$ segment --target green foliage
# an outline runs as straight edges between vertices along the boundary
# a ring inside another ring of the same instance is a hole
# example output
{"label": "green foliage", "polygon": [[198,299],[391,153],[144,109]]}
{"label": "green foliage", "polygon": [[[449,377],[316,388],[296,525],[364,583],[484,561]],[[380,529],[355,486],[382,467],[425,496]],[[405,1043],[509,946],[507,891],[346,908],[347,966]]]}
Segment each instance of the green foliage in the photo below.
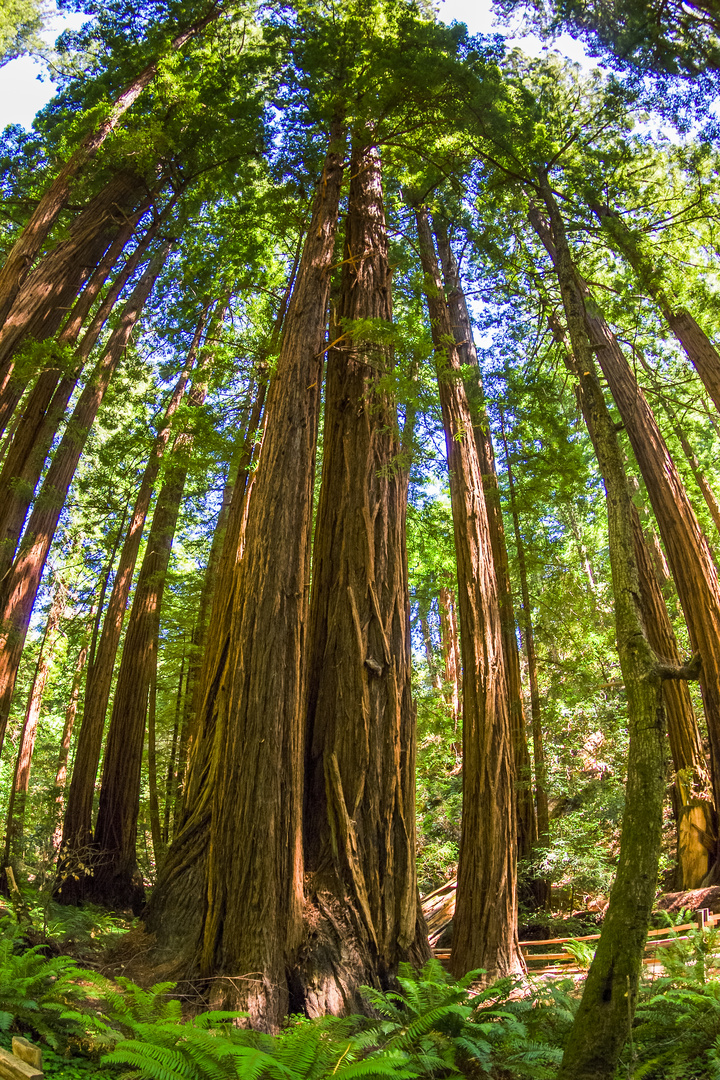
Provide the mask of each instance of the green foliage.
{"label": "green foliage", "polygon": [[11,1026],[18,1031],[28,1031],[42,1037],[55,1049],[64,1049],[71,1045],[85,1045],[91,1036],[98,1037],[106,1027],[91,1011],[82,1009],[88,998],[97,991],[97,977],[95,973],[83,970],[73,959],[64,955],[48,958],[44,954],[45,946],[27,947],[20,930],[9,918],[0,921],[0,1029],[7,1031]]}

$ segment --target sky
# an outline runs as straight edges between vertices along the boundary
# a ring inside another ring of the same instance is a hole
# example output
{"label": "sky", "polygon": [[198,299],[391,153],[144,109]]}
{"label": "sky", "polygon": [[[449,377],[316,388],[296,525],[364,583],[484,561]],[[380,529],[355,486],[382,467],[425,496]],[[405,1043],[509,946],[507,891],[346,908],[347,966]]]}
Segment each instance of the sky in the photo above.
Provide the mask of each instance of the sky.
{"label": "sky", "polygon": [[[29,129],[36,112],[53,97],[54,89],[46,63],[28,57],[22,57],[0,68],[0,131],[8,124],[18,123]],[[449,23],[454,20],[466,23],[471,33],[501,32],[508,36],[508,29],[497,25],[491,10],[491,0],[440,0],[439,17]],[[64,28],[79,28],[85,17],[75,14],[55,13],[49,30],[44,35],[51,44]],[[587,66],[591,64],[581,44],[565,34],[556,41],[555,47],[569,58]],[[508,37],[509,45],[520,45],[528,55],[538,55],[544,44],[534,35],[520,37]]]}

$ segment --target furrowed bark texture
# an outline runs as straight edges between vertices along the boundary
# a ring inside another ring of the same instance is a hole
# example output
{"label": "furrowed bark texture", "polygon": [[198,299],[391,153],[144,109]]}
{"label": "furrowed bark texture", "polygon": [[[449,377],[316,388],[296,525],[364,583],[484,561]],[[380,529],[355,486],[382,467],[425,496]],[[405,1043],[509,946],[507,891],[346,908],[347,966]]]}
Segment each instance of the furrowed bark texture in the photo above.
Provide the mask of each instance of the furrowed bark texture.
{"label": "furrowed bark texture", "polygon": [[473,432],[472,416],[462,378],[461,365],[440,278],[427,212],[421,209],[416,212],[420,249],[435,355],[446,442],[457,562],[463,684],[463,808],[451,966],[452,973],[460,976],[472,968],[485,968],[488,980],[524,969],[517,942],[515,761],[508,706],[499,599],[480,464]]}
{"label": "furrowed bark texture", "polygon": [[40,263],[26,281],[0,329],[0,429],[4,429],[24,389],[25,381],[13,379],[14,357],[19,344],[26,338],[44,342],[58,331],[85,280],[101,260],[108,247],[127,220],[127,215],[139,204],[142,181],[131,172],[122,172],[112,179],[79,215],[71,227],[69,238],[56,246]]}
{"label": "furrowed bark texture", "polygon": [[[573,265],[573,273],[582,293],[585,329],[619,411],[652,505],[688,627],[693,650],[700,653],[702,660],[701,686],[711,750],[714,801],[718,806],[720,785],[720,584],[710,549],[692,508],[678,471],[661,434],[654,416],[618,344],[584,282]],[[557,231],[565,227],[549,186],[543,192],[553,234],[536,209],[531,211],[532,223],[553,259],[557,260]]]}
{"label": "furrowed bark texture", "polygon": [[[149,696],[156,667],[156,651],[167,572],[194,440],[194,431],[190,427],[176,436],[165,480],[159,494],[135,591],[121,658],[105,752],[97,820],[94,835],[94,873],[85,883],[85,896],[97,903],[114,908],[131,908],[137,915],[144,902],[144,888],[137,864],[136,838],[140,799],[142,759]],[[205,401],[214,345],[203,348],[188,399],[191,412],[201,408]],[[212,338],[224,315],[225,304],[220,304],[218,317],[212,322],[208,336]]]}
{"label": "furrowed bark texture", "polygon": [[168,250],[166,246],[146,270],[124,308],[122,316],[77,403],[44,481],[15,563],[3,582],[0,594],[0,750],[2,745],[20,660],[34,604],[45,564],[65,500],[86,440],[112,376],[120,361],[140,313],[164,262]]}
{"label": "furrowed bark texture", "polygon": [[372,147],[353,149],[340,293],[327,361],[322,480],[313,551],[313,587],[308,648],[308,696],[304,834],[307,901],[311,907],[294,987],[310,1016],[353,1011],[363,1007],[357,991],[359,985],[387,986],[401,960],[429,955],[418,917],[414,817],[415,712],[411,694],[411,659],[405,527],[408,473],[401,465],[396,408],[380,381],[393,367],[392,349],[364,340],[362,330],[352,330],[356,319],[392,320],[391,284],[379,153]]}
{"label": "furrowed bark texture", "polygon": [[162,424],[154,443],[136,496],[132,514],[121,552],[103,625],[86,682],[83,719],[78,739],[64,822],[62,845],[63,854],[58,867],[59,882],[63,887],[57,892],[63,903],[78,903],[85,897],[85,875],[66,873],[64,862],[75,866],[78,860],[77,852],[87,848],[92,839],[92,809],[107,709],[110,697],[113,673],[133,576],[152,495],[171,432],[173,417],[181,403],[205,325],[206,309],[200,319],[183,369],[166,408]]}
{"label": "furrowed bark texture", "polygon": [[[55,434],[82,368],[76,364],[72,374],[63,378],[61,367],[51,367],[41,372],[23,408],[0,473],[0,580],[6,574],[13,562],[26,516]],[[131,222],[123,226],[101,261],[57,339],[59,347],[74,345],[92,304],[97,297],[109,273],[131,235],[135,224]]]}
{"label": "furrowed bark texture", "polygon": [[[482,477],[499,602],[505,673],[515,760],[516,784],[517,842],[519,858],[529,857],[539,833],[532,793],[531,761],[528,748],[515,615],[493,443],[484,398],[471,321],[456,259],[448,237],[447,223],[440,217],[434,220],[449,314],[461,364],[474,370],[472,376],[465,378],[466,393],[472,414],[474,436]],[[538,902],[543,902],[543,885],[539,881],[532,886]]]}
{"label": "furrowed bark texture", "polygon": [[342,174],[342,141],[336,133],[324,165],[287,318],[275,374],[268,392],[266,431],[248,515],[245,550],[238,567],[231,630],[219,648],[217,668],[204,703],[199,725],[213,752],[201,756],[209,777],[171,848],[147,912],[146,923],[177,967],[184,963],[199,976],[210,976],[211,1001],[247,1009],[254,1027],[277,1028],[288,1007],[287,971],[302,941],[303,865],[301,844],[303,721],[303,663],[309,580],[313,482],[326,319]]}
{"label": "furrowed bark texture", "polygon": [[[121,118],[155,77],[159,60],[155,60],[145,67],[118,95],[99,124],[86,135],[45,192],[20,236],[13,246],[0,273],[0,326],[5,321],[21,286],[42,245],[70,198],[75,181],[95,155]],[[220,16],[222,10],[218,3],[212,3],[207,13],[198,21],[178,34],[169,45],[168,52],[176,51],[209,24]]]}
{"label": "furrowed bark texture", "polygon": [[[572,261],[562,221],[553,222],[558,277],[581,393],[581,403],[605,485],[618,653],[627,696],[630,733],[626,795],[618,866],[602,931],[560,1067],[557,1080],[612,1080],[632,1023],[647,931],[653,904],[662,839],[662,815],[665,787],[665,724],[661,698],[661,681],[656,658],[645,636],[638,604],[640,585],[634,551],[631,500],[615,426],[606,406],[594,365],[593,348],[587,331],[584,298]],[[543,177],[543,195],[552,200],[547,180]]]}

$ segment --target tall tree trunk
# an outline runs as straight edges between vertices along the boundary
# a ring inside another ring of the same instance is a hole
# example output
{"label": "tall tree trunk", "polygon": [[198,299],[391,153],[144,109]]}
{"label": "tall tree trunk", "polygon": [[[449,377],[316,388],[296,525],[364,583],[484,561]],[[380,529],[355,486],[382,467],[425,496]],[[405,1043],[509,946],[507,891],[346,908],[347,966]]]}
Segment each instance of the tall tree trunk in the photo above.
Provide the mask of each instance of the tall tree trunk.
{"label": "tall tree trunk", "polygon": [[442,681],[438,669],[438,665],[435,657],[432,639],[428,617],[428,612],[430,605],[426,599],[418,600],[419,614],[419,618],[426,659],[433,687],[438,691],[442,691]]}
{"label": "tall tree trunk", "polygon": [[[663,682],[663,702],[666,715],[672,761],[675,774],[674,808],[678,835],[678,862],[681,879],[678,886],[683,889],[698,889],[708,873],[710,856],[714,853],[717,834],[717,815],[697,721],[687,683],[673,680]],[[637,511],[633,505],[632,510],[633,536],[641,590],[641,613],[648,640],[657,656],[667,664],[679,666],[681,661],[676,639],[645,540]]]}
{"label": "tall tree trunk", "polygon": [[[646,639],[639,607],[640,583],[635,558],[630,494],[615,426],[606,406],[595,367],[592,341],[588,335],[584,300],[571,258],[562,220],[554,222],[558,278],[580,385],[581,403],[606,489],[609,541],[618,653],[627,695],[630,736],[627,785],[618,867],[597,949],[586,980],[581,1002],[567,1041],[557,1080],[613,1080],[618,1060],[632,1023],[646,937],[655,893],[662,836],[662,813],[665,785],[665,722],[661,693],[662,678],[696,678],[699,662],[692,668],[662,665]],[[545,197],[553,199],[545,176],[540,179]]]}
{"label": "tall tree trunk", "polygon": [[677,415],[658,383],[657,379],[641,350],[636,348],[635,352],[651,380],[655,394],[659,401],[670,423],[673,432],[677,438],[706,504],[716,528],[720,531],[720,505],[703,472],[701,466],[693,449],[689,442]]}
{"label": "tall tree trunk", "polygon": [[451,968],[457,976],[475,968],[484,968],[489,980],[524,969],[517,942],[515,762],[505,676],[500,608],[480,462],[473,431],[473,420],[463,380],[460,360],[444,295],[427,212],[420,208],[416,216],[445,433],[457,563],[463,682],[463,807]]}
{"label": "tall tree trunk", "polygon": [[[161,56],[146,66],[121,92],[104,112],[103,118],[83,139],[43,195],[20,236],[13,246],[0,273],[0,326],[5,321],[23,282],[45,240],[71,196],[75,181],[79,177],[126,112],[155,77]],[[202,18],[180,32],[170,43],[165,55],[179,49],[221,14],[223,8],[216,2],[212,2]]]}
{"label": "tall tree trunk", "polygon": [[[720,805],[720,585],[710,549],[693,511],[678,472],[643,393],[587,286],[573,265],[572,272],[582,294],[585,329],[617,406],[646,486],[662,538],[694,648],[702,657],[701,686],[711,747],[714,805]],[[535,207],[531,211],[532,223],[557,267],[557,233],[565,227],[549,185],[546,181],[542,188],[542,195],[549,214],[550,228]],[[720,870],[716,853],[714,873]]]}
{"label": "tall tree trunk", "polygon": [[148,700],[147,733],[147,758],[149,801],[149,813],[156,873],[159,871],[164,855],[164,845],[162,835],[158,788],[156,723],[157,725],[157,680],[158,642],[156,638],[152,644],[151,673]]}
{"label": "tall tree trunk", "polygon": [[53,337],[62,324],[89,272],[95,268],[127,219],[127,214],[140,203],[142,183],[137,176],[129,172],[121,172],[111,180],[76,219],[71,227],[69,238],[57,245],[29,276],[0,329],[0,426],[4,427],[23,389],[23,383],[13,380],[14,358],[18,345],[27,337],[41,342]]}
{"label": "tall tree trunk", "polygon": [[[516,785],[517,845],[519,858],[530,858],[538,832],[536,814],[532,794],[531,765],[527,739],[520,664],[509,565],[490,424],[486,409],[472,325],[456,259],[449,241],[447,223],[441,218],[436,218],[434,222],[450,319],[461,365],[473,369],[473,376],[465,379],[466,392],[471,413],[487,514],[500,614],[504,664],[515,762]],[[537,881],[532,887],[538,902],[542,902],[543,884]]]}
{"label": "tall tree trunk", "polygon": [[395,405],[381,382],[393,368],[392,350],[365,340],[354,321],[371,319],[392,322],[391,284],[379,154],[373,147],[353,147],[341,283],[327,360],[322,477],[313,551],[313,579],[308,644],[308,698],[304,817],[305,869],[308,881],[306,902],[313,907],[296,974],[305,1009],[312,1016],[360,1009],[359,985],[387,986],[400,961],[428,956],[426,933],[417,900],[414,791],[415,711],[412,699],[409,606],[405,540],[408,470],[400,465],[400,442]]}
{"label": "tall tree trunk", "polygon": [[[546,761],[544,747],[541,705],[528,578],[525,547],[520,526],[513,473],[505,429],[504,412],[500,407],[500,424],[507,471],[511,513],[515,538],[522,599],[522,634],[524,639],[530,688],[536,808],[539,842],[546,847],[550,844]],[[541,901],[546,905],[550,899],[550,884],[548,880]]]}
{"label": "tall tree trunk", "polygon": [[621,252],[635,272],[642,286],[656,303],[668,325],[693,365],[715,406],[720,412],[720,353],[689,311],[674,304],[663,283],[662,273],[644,249],[643,241],[607,206],[595,206],[594,209],[615,249]]}
{"label": "tall tree trunk", "polygon": [[268,392],[266,432],[249,509],[244,556],[237,566],[231,628],[218,649],[217,669],[202,705],[201,737],[213,750],[202,758],[207,779],[168,855],[145,918],[163,951],[178,965],[189,965],[202,976],[258,972],[252,982],[212,980],[212,1000],[247,1008],[253,1025],[275,1027],[288,1010],[287,969],[302,939],[303,869],[301,842],[304,631],[306,624],[313,486],[325,329],[342,175],[343,138],[335,131],[325,163],[286,321],[276,370]]}
{"label": "tall tree trunk", "polygon": [[[158,637],[167,572],[193,446],[194,432],[191,427],[176,436],[163,485],[159,494],[135,591],[121,658],[104,758],[98,814],[94,835],[94,873],[84,881],[84,895],[93,901],[114,908],[131,908],[138,913],[144,901],[144,890],[137,866],[136,836],[140,797],[142,759],[149,694],[156,662],[154,643]],[[188,400],[190,415],[200,409],[205,401],[214,345],[202,348]],[[213,319],[208,334],[210,339],[224,316],[225,302],[219,304],[217,317]],[[99,668],[100,648],[93,672]],[[112,625],[109,634],[118,643]]]}
{"label": "tall tree trunk", "polygon": [[456,609],[456,599],[452,590],[446,587],[441,587],[439,591],[439,601],[441,632],[441,642],[443,655],[445,692],[446,702],[450,708],[455,728],[456,729],[460,714],[460,682],[461,668],[457,628]]}
{"label": "tall tree trunk", "polygon": [[55,586],[54,594],[44,632],[20,738],[17,758],[7,809],[4,852],[2,867],[4,880],[4,868],[12,866],[17,880],[19,876],[19,866],[22,856],[25,813],[31,766],[41,706],[51,659],[52,648],[57,630],[65,608],[66,590],[62,581],[58,580]]}
{"label": "tall tree trunk", "polygon": [[61,739],[54,789],[55,795],[53,842],[53,850],[58,851],[62,841],[62,827],[63,807],[70,747],[79,700],[83,674],[88,654],[88,637],[83,643],[77,657],[70,694],[66,708],[63,731]]}
{"label": "tall tree trunk", "polygon": [[2,745],[20,660],[35,600],[45,564],[65,500],[86,440],[112,376],[120,361],[143,306],[164,263],[168,249],[167,244],[144,273],[124,308],[122,316],[78,401],[46,476],[26,533],[29,542],[21,547],[15,563],[3,582],[0,594],[0,750]]}
{"label": "tall tree trunk", "polygon": [[[203,709],[203,702],[215,692],[211,690],[224,642],[230,633],[236,569],[244,548],[249,502],[263,438],[267,384],[267,362],[263,359],[258,366],[257,388],[224,522],[219,521],[204,582],[202,601],[193,631],[194,650],[189,667],[178,755],[178,781],[174,825],[176,833],[191,812],[206,777],[211,755],[212,740],[204,736],[203,721],[212,715]],[[302,252],[305,235],[300,232],[292,267],[275,321],[270,342],[270,350],[278,345]]]}
{"label": "tall tree trunk", "polygon": [[87,677],[84,700],[84,713],[76,748],[75,765],[69,791],[63,830],[62,849],[63,855],[59,863],[57,896],[65,903],[79,903],[85,895],[85,876],[77,873],[68,874],[64,861],[76,866],[77,851],[87,849],[92,837],[92,809],[106,716],[111,690],[113,673],[134,572],[154,488],[172,429],[172,420],[182,401],[190,373],[196,357],[208,310],[206,305],[202,312],[182,371],[168,403],[136,496],[130,523],[123,545],[102,629]]}
{"label": "tall tree trunk", "polygon": [[183,646],[176,698],[171,749],[166,776],[162,835],[163,843],[166,850],[171,838],[171,820],[177,799],[178,785],[181,780],[180,773],[179,740],[180,740],[186,655],[186,636],[183,632]]}
{"label": "tall tree trunk", "polygon": [[[48,451],[69,399],[69,394],[54,395],[62,378],[62,367],[50,367],[41,372],[19,416],[0,474],[0,579],[12,564],[27,511],[43,468]],[[108,274],[131,235],[135,223],[131,222],[122,228],[83,292],[57,340],[58,346],[63,349],[75,343],[84,321]],[[76,379],[72,377],[67,380],[68,387],[75,387]],[[52,402],[52,421],[47,413]],[[81,369],[75,365],[78,376]]]}

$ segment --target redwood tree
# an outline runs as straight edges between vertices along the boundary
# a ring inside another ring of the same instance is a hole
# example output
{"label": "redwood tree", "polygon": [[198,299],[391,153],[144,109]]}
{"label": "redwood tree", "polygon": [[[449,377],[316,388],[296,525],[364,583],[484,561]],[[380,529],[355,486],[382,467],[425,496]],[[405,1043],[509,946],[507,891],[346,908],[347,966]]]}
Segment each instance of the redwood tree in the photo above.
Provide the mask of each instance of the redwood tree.
{"label": "redwood tree", "polygon": [[473,431],[473,419],[462,377],[462,367],[444,295],[427,210],[418,208],[416,217],[445,434],[457,564],[463,682],[463,807],[451,965],[454,974],[461,975],[473,968],[484,968],[489,979],[521,970],[523,965],[517,942],[515,763],[505,677],[499,598],[480,463]]}
{"label": "redwood tree", "polygon": [[379,152],[363,144],[353,148],[340,289],[327,359],[322,478],[313,552],[313,580],[308,646],[308,689],[304,823],[306,898],[314,910],[300,956],[297,976],[310,1016],[360,1008],[356,987],[368,983],[386,987],[401,959],[424,959],[429,953],[417,899],[414,808],[415,712],[411,694],[410,624],[405,539],[408,470],[402,460],[395,405],[384,383],[392,368],[392,348],[366,339],[366,319],[387,327],[392,318],[391,284]]}
{"label": "redwood tree", "polygon": [[[217,649],[218,667],[202,706],[201,728],[212,750],[202,758],[207,777],[194,806],[169,851],[145,919],[156,935],[160,950],[180,969],[211,978],[211,1001],[248,1009],[252,1024],[268,1028],[277,1027],[287,1010],[289,995],[286,973],[302,941],[303,867],[301,839],[304,645],[308,595],[313,481],[326,320],[342,175],[343,138],[336,128],[324,164],[287,317],[275,373],[268,392],[266,430],[247,521],[245,551],[237,569],[230,631]],[[238,980],[238,972],[259,973]]]}

